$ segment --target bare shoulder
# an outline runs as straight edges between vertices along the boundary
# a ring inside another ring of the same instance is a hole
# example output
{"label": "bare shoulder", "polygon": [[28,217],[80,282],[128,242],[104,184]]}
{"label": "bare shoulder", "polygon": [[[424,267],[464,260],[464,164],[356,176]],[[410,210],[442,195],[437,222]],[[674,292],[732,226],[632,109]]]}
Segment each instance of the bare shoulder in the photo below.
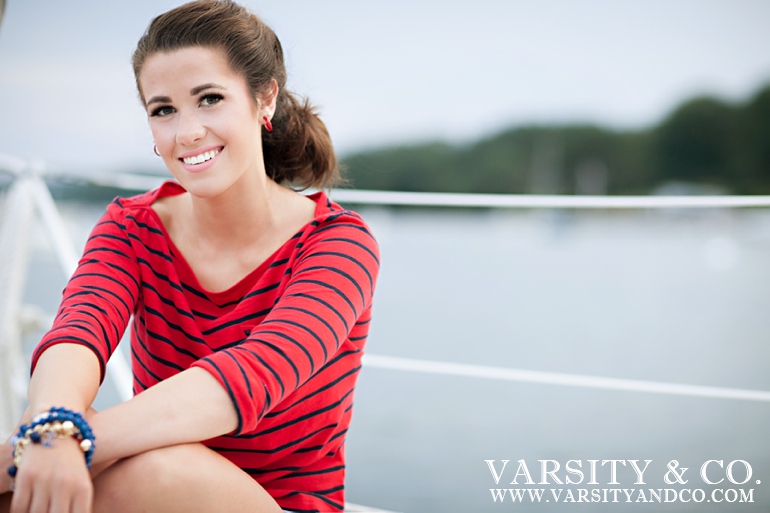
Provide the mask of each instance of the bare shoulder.
{"label": "bare shoulder", "polygon": [[287,225],[294,230],[298,229],[314,219],[317,206],[317,202],[299,192],[288,190],[284,190],[283,208],[282,209],[285,213],[283,225]]}
{"label": "bare shoulder", "polygon": [[156,199],[151,205],[151,207],[156,213],[165,227],[169,232],[174,224],[174,220],[177,216],[176,214],[183,208],[185,199],[188,193],[178,194],[179,195],[166,196]]}

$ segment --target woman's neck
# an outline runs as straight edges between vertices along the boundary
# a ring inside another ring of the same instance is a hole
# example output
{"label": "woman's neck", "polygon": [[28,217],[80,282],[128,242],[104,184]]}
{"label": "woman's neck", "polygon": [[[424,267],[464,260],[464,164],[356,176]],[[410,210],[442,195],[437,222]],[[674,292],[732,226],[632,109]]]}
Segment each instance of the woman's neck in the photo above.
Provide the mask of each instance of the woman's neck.
{"label": "woman's neck", "polygon": [[256,244],[265,236],[273,232],[281,225],[286,209],[284,207],[291,192],[265,176],[246,175],[228,189],[214,198],[198,198],[190,196],[190,222],[189,227],[192,233],[204,240],[211,247],[223,249],[237,249]]}

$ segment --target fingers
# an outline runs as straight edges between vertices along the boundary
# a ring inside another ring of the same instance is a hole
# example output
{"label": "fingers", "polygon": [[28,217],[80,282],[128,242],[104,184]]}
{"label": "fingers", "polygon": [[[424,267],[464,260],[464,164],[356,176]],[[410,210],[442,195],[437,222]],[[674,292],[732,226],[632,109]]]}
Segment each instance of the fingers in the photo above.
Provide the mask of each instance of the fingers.
{"label": "fingers", "polygon": [[93,488],[94,487],[90,486],[86,493],[79,494],[74,497],[71,504],[71,513],[92,513],[93,495]]}
{"label": "fingers", "polygon": [[92,507],[93,490],[90,480],[85,483],[77,483],[70,479],[62,479],[50,487],[40,486],[33,492],[27,482],[21,482],[12,497],[10,513],[91,513]]}
{"label": "fingers", "polygon": [[29,487],[25,486],[20,477],[16,479],[16,488],[12,496],[10,513],[28,513],[30,510],[32,495]]}
{"label": "fingers", "polygon": [[38,493],[36,494],[32,494],[31,500],[31,504],[29,509],[29,513],[50,513],[49,503],[50,505],[49,497],[45,494]]}
{"label": "fingers", "polygon": [[93,487],[90,479],[83,480],[82,477],[74,476],[60,476],[56,481],[53,489],[50,509],[50,513],[89,513],[92,500],[93,491]]}
{"label": "fingers", "polygon": [[28,454],[24,454],[24,459],[16,478],[16,488],[11,501],[10,513],[90,513],[92,509],[93,485],[79,450],[75,447],[68,451],[62,451],[59,447],[47,448],[31,447]]}

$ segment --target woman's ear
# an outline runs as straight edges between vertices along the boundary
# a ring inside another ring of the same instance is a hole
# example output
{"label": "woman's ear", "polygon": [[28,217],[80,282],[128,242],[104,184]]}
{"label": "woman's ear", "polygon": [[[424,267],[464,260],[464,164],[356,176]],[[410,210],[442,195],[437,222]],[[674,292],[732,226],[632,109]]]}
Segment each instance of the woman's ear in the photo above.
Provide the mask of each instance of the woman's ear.
{"label": "woman's ear", "polygon": [[260,106],[263,110],[262,115],[266,115],[269,119],[273,117],[276,108],[276,104],[279,88],[276,80],[272,78],[266,89],[260,96]]}

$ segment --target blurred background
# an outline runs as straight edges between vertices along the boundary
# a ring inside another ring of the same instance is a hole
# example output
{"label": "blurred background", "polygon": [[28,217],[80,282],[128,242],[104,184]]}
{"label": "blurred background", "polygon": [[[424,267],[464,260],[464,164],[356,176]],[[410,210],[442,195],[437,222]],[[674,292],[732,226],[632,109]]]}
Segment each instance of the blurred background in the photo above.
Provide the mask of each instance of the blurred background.
{"label": "blurred background", "polygon": [[[770,3],[763,1],[501,1],[387,2],[243,1],[275,28],[287,56],[290,88],[318,105],[344,163],[350,188],[404,191],[588,195],[749,195],[770,193]],[[743,209],[579,211],[356,206],[377,234],[383,261],[368,349],[372,354],[543,371],[769,391],[770,209]],[[770,507],[769,403],[585,389],[416,373],[370,367],[359,378],[353,427],[348,437],[348,500],[403,512],[486,512],[514,507],[492,502],[489,489],[496,487],[484,459],[523,459],[535,469],[539,459],[652,459],[650,488],[664,488],[665,463],[675,458],[694,473],[707,459],[746,460],[753,466],[753,504],[523,504],[520,511],[767,511]],[[86,185],[71,178],[130,173],[164,176],[136,92],[129,60],[135,44],[152,17],[180,3],[172,0],[8,0],[0,37],[0,153],[46,165],[48,180],[78,250],[110,198],[135,192]],[[41,229],[35,232],[25,300],[52,314],[66,280]],[[117,400],[108,383],[100,407]],[[631,469],[621,469],[620,482],[633,483]],[[31,334],[24,343],[27,354],[40,334]]]}

